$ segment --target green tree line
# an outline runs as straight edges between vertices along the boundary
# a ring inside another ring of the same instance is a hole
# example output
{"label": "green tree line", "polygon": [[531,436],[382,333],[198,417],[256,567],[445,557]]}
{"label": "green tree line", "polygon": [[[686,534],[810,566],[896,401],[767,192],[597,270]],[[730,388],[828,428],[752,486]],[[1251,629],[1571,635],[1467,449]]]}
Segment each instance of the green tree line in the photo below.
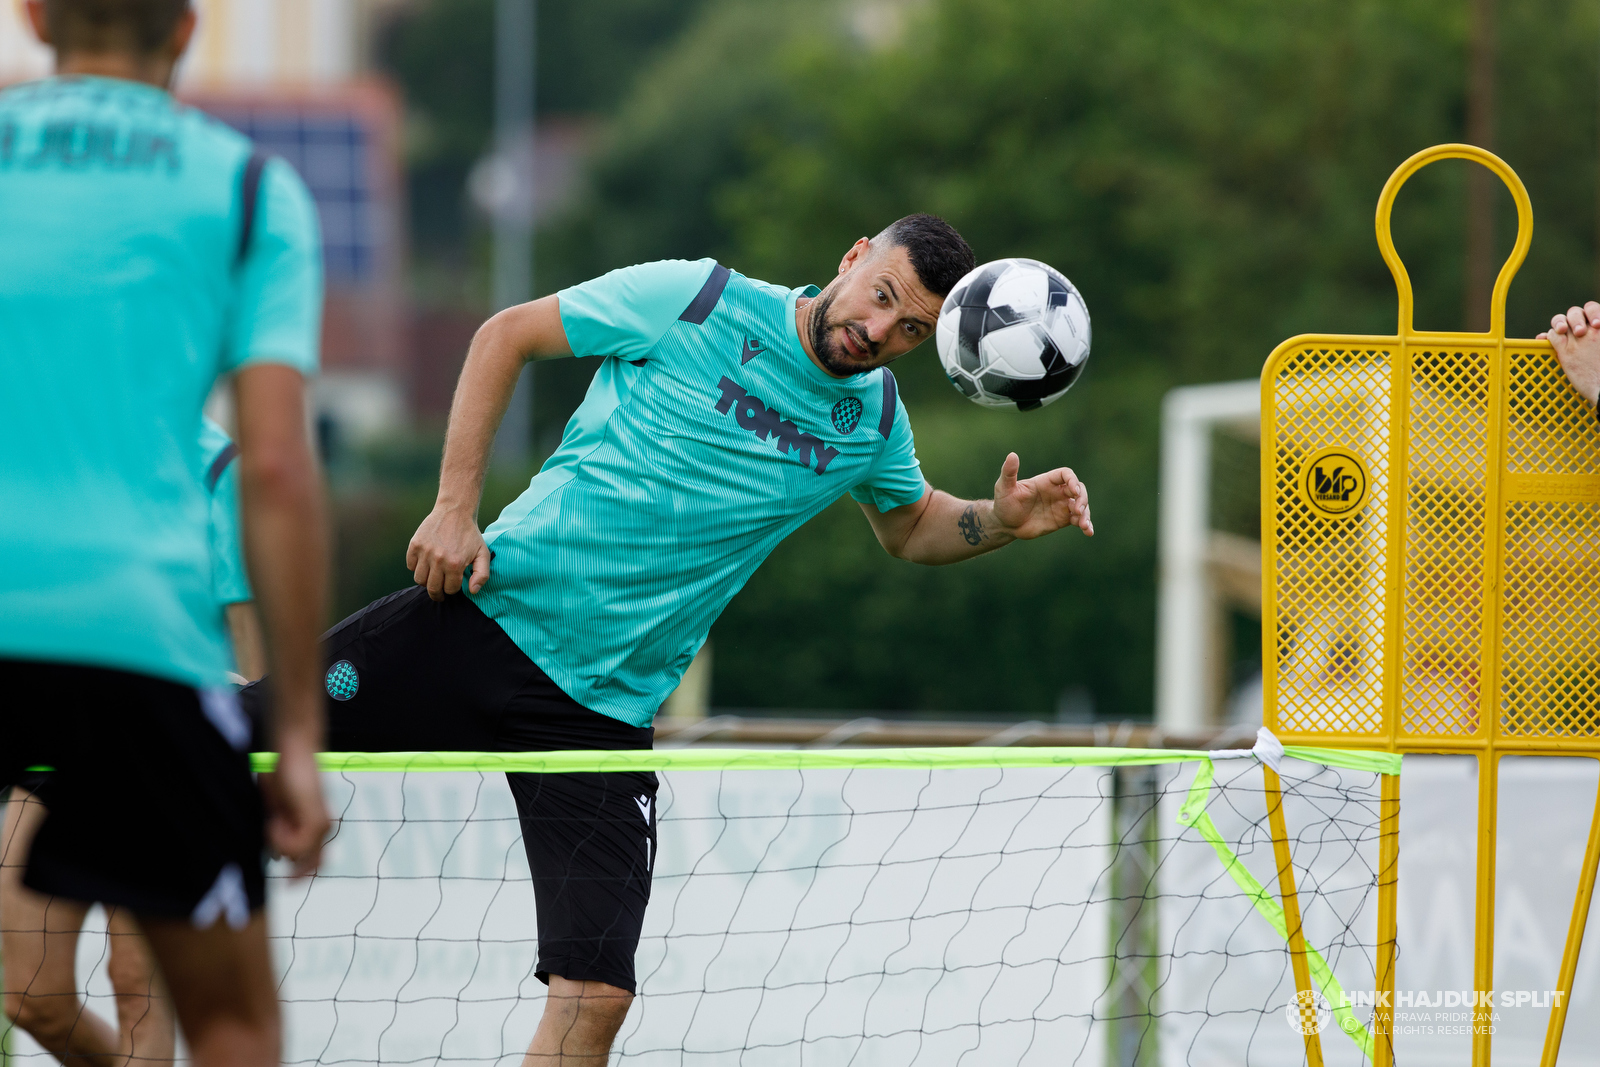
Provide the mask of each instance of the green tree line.
{"label": "green tree line", "polygon": [[[930,344],[895,366],[930,481],[959,495],[987,495],[1007,450],[1019,452],[1026,474],[1068,463],[1089,483],[1098,535],[1091,541],[1073,531],[952,568],[923,569],[885,557],[851,501],[842,501],[779,547],[715,628],[715,704],[1050,714],[1063,691],[1086,687],[1103,717],[1145,717],[1152,707],[1159,403],[1178,384],[1253,377],[1276,342],[1301,331],[1393,332],[1396,298],[1373,237],[1373,209],[1384,179],[1412,151],[1465,136],[1467,6],[1445,0],[1214,0],[953,0],[849,6],[815,0],[706,0],[611,101],[582,202],[539,237],[542,291],[631,262],[710,255],[747,274],[790,285],[827,281],[850,242],[913,210],[950,218],[983,260],[1023,254],[1053,263],[1081,287],[1094,319],[1094,353],[1083,379],[1062,401],[1032,414],[997,413],[966,404],[943,378]],[[1531,191],[1539,228],[1509,303],[1510,332],[1532,335],[1556,307],[1594,295],[1600,11],[1574,0],[1528,0],[1500,7],[1496,145]],[[1417,286],[1419,326],[1461,326],[1466,166],[1443,164],[1413,180],[1396,206],[1395,236]],[[540,368],[540,424],[558,428],[592,370],[578,361]],[[1497,246],[1509,250],[1515,218],[1504,195],[1497,206]]]}

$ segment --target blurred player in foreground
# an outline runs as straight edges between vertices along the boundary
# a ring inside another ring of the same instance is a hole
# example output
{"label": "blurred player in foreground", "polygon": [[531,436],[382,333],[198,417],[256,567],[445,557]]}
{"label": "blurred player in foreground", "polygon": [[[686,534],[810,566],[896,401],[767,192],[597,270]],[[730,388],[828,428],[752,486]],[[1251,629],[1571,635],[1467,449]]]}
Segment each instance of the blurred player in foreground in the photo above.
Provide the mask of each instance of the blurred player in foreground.
{"label": "blurred player in foreground", "polygon": [[[115,1067],[125,1062],[168,1063],[174,1058],[175,1036],[173,1013],[146,943],[128,909],[107,908],[107,971],[115,1000],[118,1027],[114,1030],[81,1003],[75,964],[78,939],[90,906],[84,901],[54,898],[29,890],[22,882],[23,863],[50,801],[49,773],[30,774],[12,788],[0,833],[0,951],[6,1015],[60,1061],[85,1061],[94,1067]],[[253,605],[239,537],[236,446],[216,424],[203,419],[200,437],[202,482],[208,494],[210,558],[216,602],[231,635],[239,682],[260,678],[265,669],[265,651]]]}
{"label": "blurred player in foreground", "polygon": [[[320,487],[306,432],[305,375],[315,369],[321,286],[314,206],[287,166],[255,156],[247,139],[174,101],[165,88],[196,24],[187,0],[31,0],[26,9],[42,40],[55,49],[57,76],[0,91],[0,534],[0,550],[15,564],[0,573],[0,687],[9,705],[0,727],[0,787],[12,786],[32,768],[51,767],[49,810],[28,851],[24,885],[39,894],[129,910],[150,943],[196,1065],[276,1065],[280,1048],[278,1008],[263,917],[265,844],[311,870],[329,824],[314,761],[323,734],[315,631],[324,606],[326,546]],[[283,680],[271,715],[280,771],[255,786],[245,750],[250,731],[227,679],[227,641],[212,590],[199,438],[202,402],[220,375],[233,374],[243,530],[274,674]]]}
{"label": "blurred player in foreground", "polygon": [[[1021,481],[1015,453],[1005,459],[992,500],[963,501],[927,486],[915,454],[910,422],[886,365],[933,335],[943,296],[974,266],[970,248],[947,222],[919,214],[849,248],[827,290],[783,288],[744,277],[711,260],[659,262],[632,267],[505,311],[488,320],[473,339],[453,401],[436,505],[411,542],[407,559],[418,587],[371,604],[326,635],[331,748],[367,751],[625,749],[651,748],[653,716],[704,642],[712,623],[758,565],[785,536],[849,491],[890,555],[925,564],[951,563],[1072,525],[1092,534],[1087,490],[1065,467]],[[525,1064],[603,1064],[636,989],[634,963],[656,855],[655,774],[510,774],[536,893],[540,976],[551,990]],[[577,354],[603,361],[558,450],[523,494],[481,535],[476,516],[492,440],[526,360]],[[246,703],[259,698],[266,684],[244,690]]]}

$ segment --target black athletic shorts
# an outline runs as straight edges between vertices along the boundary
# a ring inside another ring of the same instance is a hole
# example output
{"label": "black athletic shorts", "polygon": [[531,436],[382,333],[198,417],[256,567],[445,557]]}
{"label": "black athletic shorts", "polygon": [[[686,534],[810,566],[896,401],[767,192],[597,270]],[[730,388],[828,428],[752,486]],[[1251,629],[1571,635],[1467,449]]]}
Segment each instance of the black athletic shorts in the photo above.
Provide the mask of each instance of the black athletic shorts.
{"label": "black athletic shorts", "polygon": [[[24,883],[35,891],[85,901],[125,906],[140,914],[191,919],[206,927],[221,917],[238,929],[264,901],[264,810],[245,752],[250,731],[231,688],[201,690],[140,674],[90,666],[0,659],[0,686],[10,709],[0,730],[0,790],[16,784],[39,793],[48,813],[31,847]],[[46,779],[28,771],[39,766],[53,768]]]}
{"label": "black athletic shorts", "polygon": [[[649,749],[654,730],[631,726],[583,707],[558,687],[466,595],[456,594],[434,603],[420,586],[375,601],[325,634],[329,751],[529,751]],[[656,775],[646,772],[506,775],[517,806],[535,893],[539,942],[538,976],[601,981],[632,992],[636,987],[634,961],[650,890],[656,843]],[[259,721],[267,703],[270,679],[240,692],[246,711]]]}

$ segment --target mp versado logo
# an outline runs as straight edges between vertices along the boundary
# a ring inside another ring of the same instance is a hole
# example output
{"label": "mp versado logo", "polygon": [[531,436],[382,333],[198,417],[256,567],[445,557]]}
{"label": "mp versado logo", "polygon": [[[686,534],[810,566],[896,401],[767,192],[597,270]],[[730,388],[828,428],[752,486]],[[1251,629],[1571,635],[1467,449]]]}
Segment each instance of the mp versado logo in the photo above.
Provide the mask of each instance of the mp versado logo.
{"label": "mp versado logo", "polygon": [[1369,478],[1365,463],[1355,451],[1343,446],[1332,446],[1314,453],[1302,463],[1298,484],[1299,495],[1306,504],[1321,515],[1338,518],[1355,514],[1364,502],[1368,491]]}
{"label": "mp versado logo", "polygon": [[801,463],[813,468],[818,475],[825,473],[827,466],[841,453],[812,434],[802,431],[793,423],[724,375],[719,382],[720,397],[714,407],[718,413],[727,414],[731,411],[740,427],[754,433],[759,440],[775,439],[778,451],[784,454],[796,452]]}

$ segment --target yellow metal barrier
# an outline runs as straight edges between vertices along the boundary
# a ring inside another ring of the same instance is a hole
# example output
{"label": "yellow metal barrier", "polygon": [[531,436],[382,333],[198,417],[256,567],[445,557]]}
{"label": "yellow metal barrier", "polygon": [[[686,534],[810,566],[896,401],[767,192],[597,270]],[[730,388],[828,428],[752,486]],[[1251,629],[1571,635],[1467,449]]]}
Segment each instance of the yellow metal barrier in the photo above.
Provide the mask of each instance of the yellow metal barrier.
{"label": "yellow metal barrier", "polygon": [[[1498,156],[1473,146],[1452,144],[1420,151],[1395,170],[1382,191],[1375,216],[1378,242],[1398,288],[1399,324],[1393,336],[1301,335],[1278,345],[1262,372],[1263,643],[1265,722],[1285,743],[1476,755],[1479,765],[1475,985],[1492,990],[1497,763],[1502,754],[1600,756],[1600,428],[1594,412],[1567,383],[1547,342],[1505,338],[1505,297],[1532,239],[1532,207],[1522,181]],[[1411,281],[1393,245],[1389,218],[1398,191],[1422,166],[1455,157],[1492,169],[1511,191],[1518,213],[1517,240],[1494,285],[1487,333],[1428,333],[1415,330]],[[1392,992],[1398,847],[1398,784],[1384,781],[1377,989]],[[1554,1065],[1600,853],[1599,797],[1559,978],[1564,994],[1552,1014],[1542,1063]],[[1374,1019],[1376,1064],[1392,1063],[1392,1014],[1381,1005]],[[1489,1007],[1480,1005],[1473,1040],[1474,1067],[1490,1063]]]}

